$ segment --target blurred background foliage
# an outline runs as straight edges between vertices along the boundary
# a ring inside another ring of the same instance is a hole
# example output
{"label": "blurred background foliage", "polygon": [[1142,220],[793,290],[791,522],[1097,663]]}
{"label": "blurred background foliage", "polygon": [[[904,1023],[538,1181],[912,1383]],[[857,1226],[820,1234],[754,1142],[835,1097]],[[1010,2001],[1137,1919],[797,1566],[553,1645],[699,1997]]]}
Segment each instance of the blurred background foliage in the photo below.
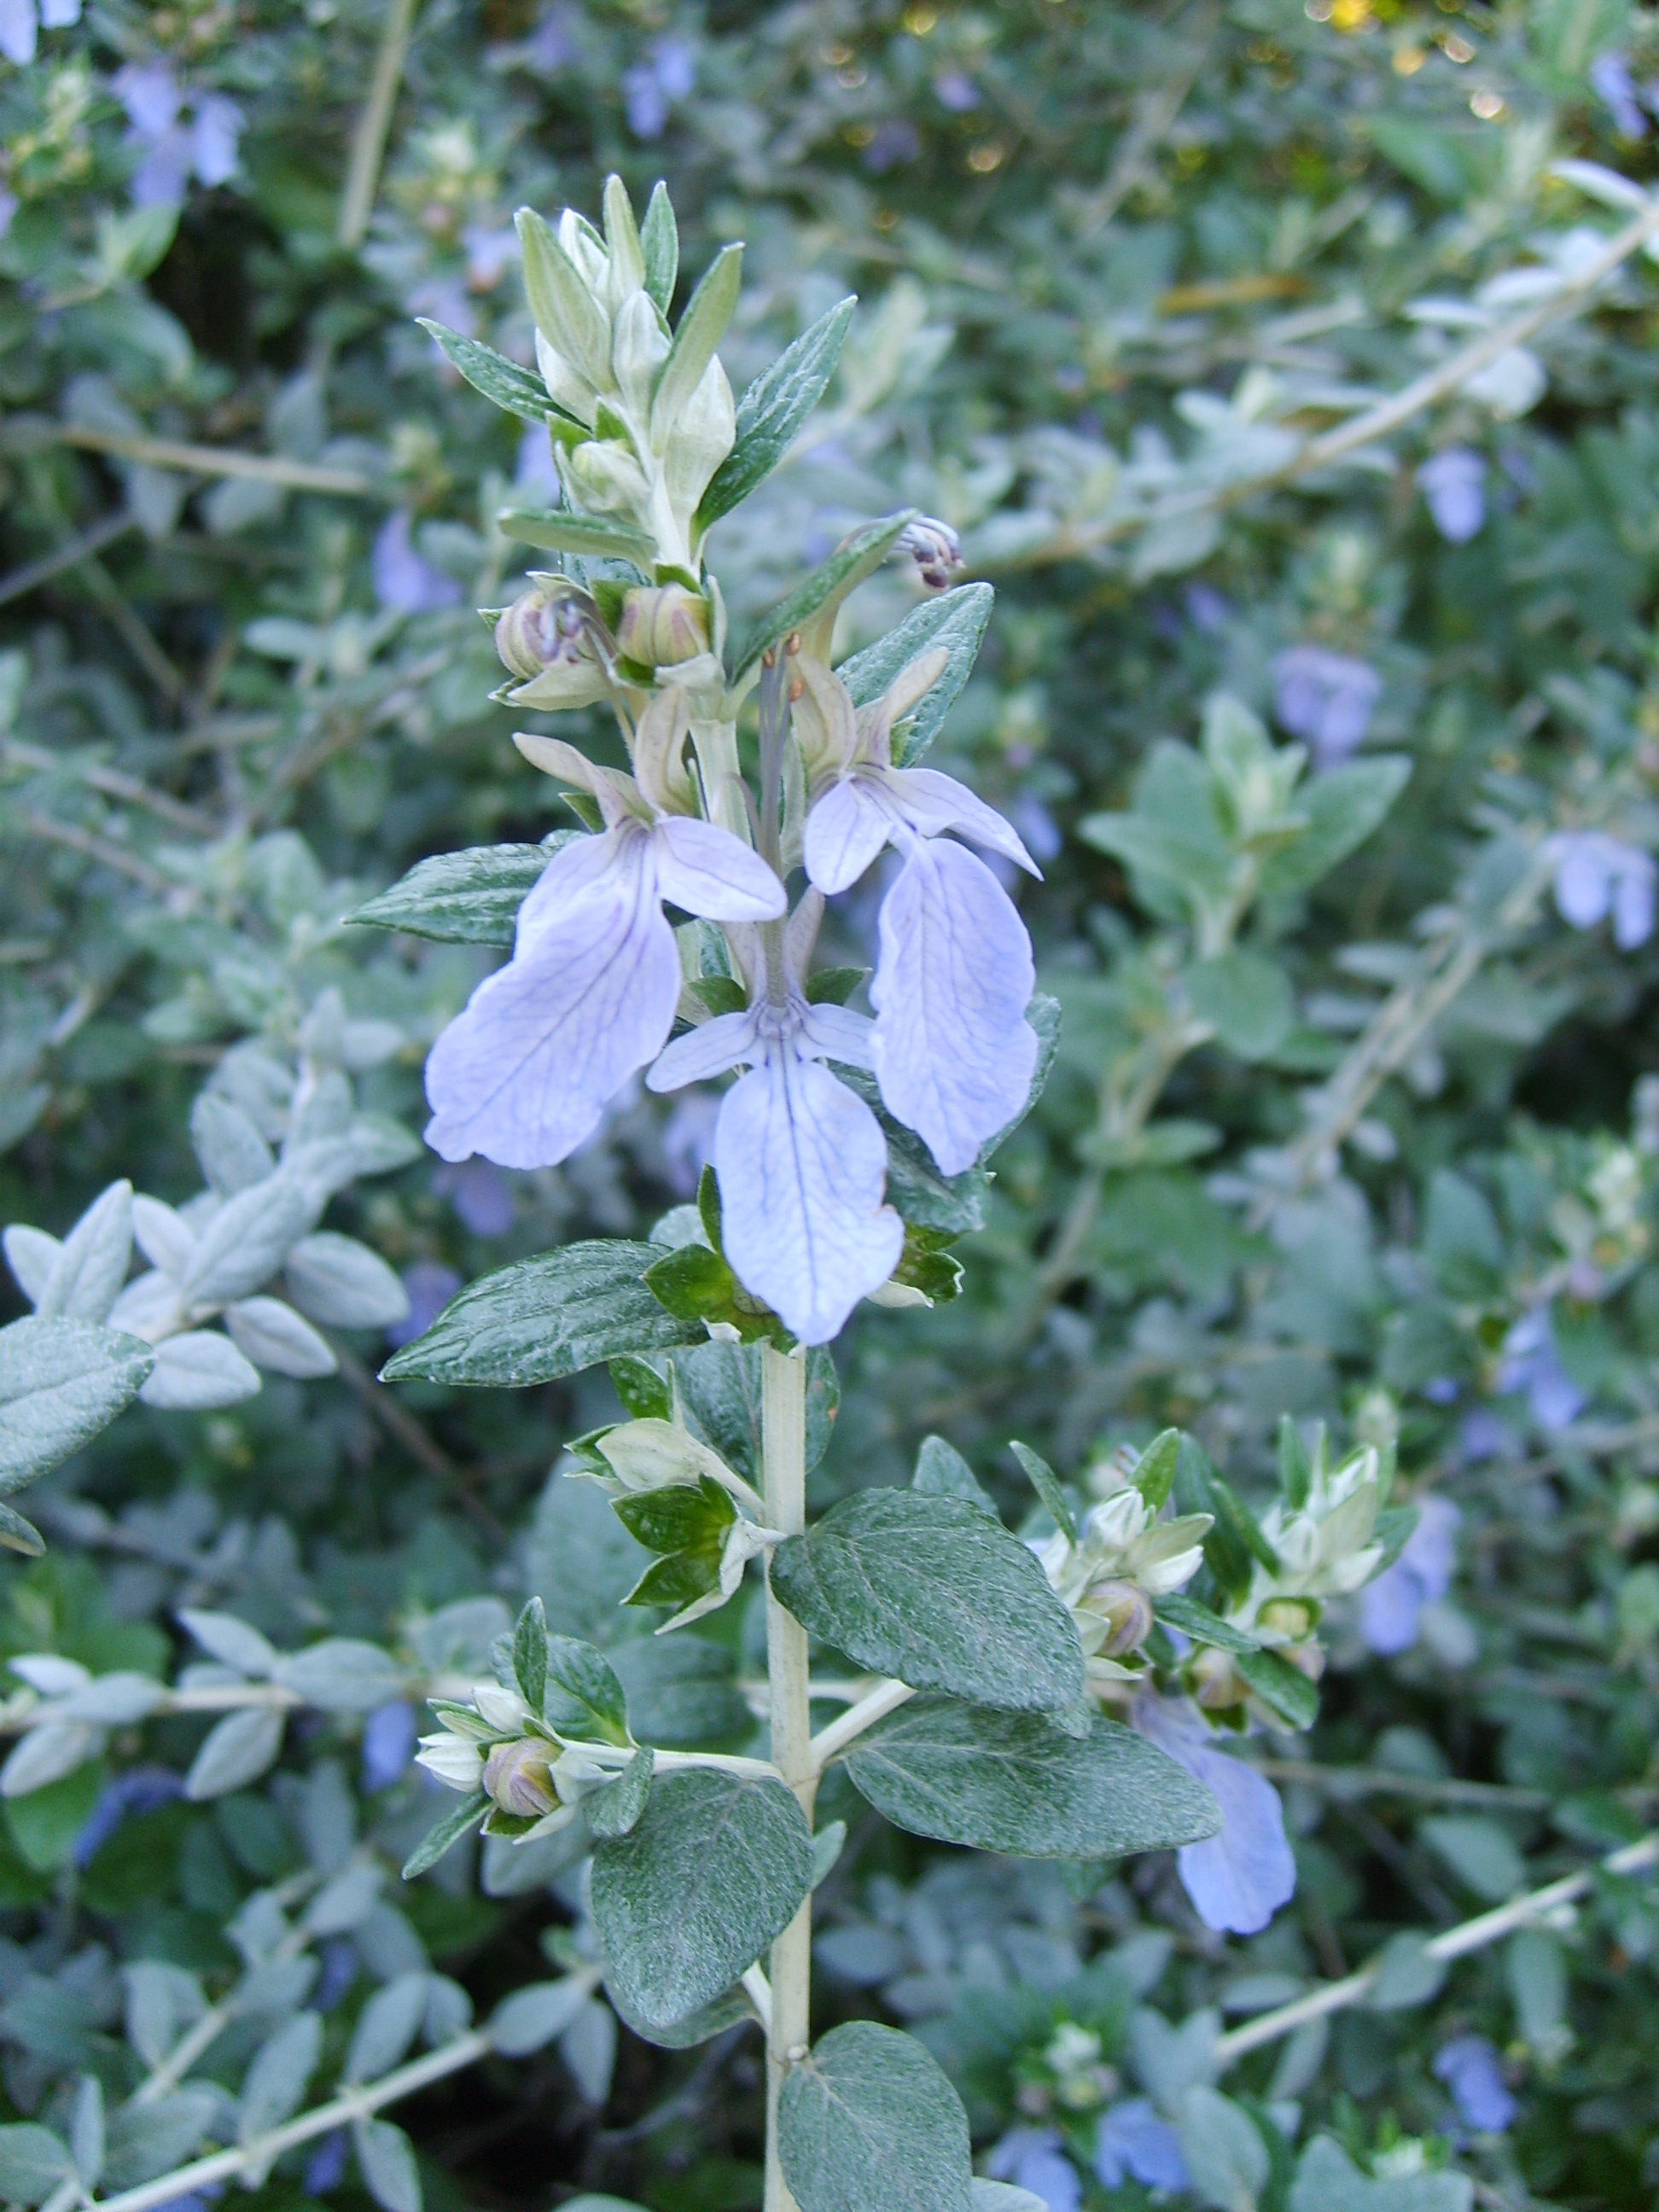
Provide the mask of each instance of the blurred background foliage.
{"label": "blurred background foliage", "polygon": [[[950,521],[1000,598],[985,654],[942,739],[943,760],[1010,812],[1046,871],[1023,905],[1066,1025],[1047,1097],[1003,1155],[956,1304],[852,1328],[820,1497],[907,1475],[921,1437],[942,1432],[1011,1503],[1018,1435],[1068,1476],[1175,1422],[1265,1497],[1279,1415],[1401,1448],[1401,1496],[1447,1502],[1432,1546],[1335,1629],[1317,1730],[1248,1747],[1284,1787],[1299,1891],[1261,1936],[1224,1942],[1198,1924],[1168,1868],[986,1867],[863,1823],[823,1894],[821,2009],[922,2023],[1003,2172],[1060,2207],[1282,2203],[1288,2167],[1174,2176],[1100,2113],[1206,2081],[1216,2029],[1640,1834],[1659,1801],[1659,1298],[1654,886],[1659,836],[1659,285],[1639,250],[1659,106],[1659,20],[1618,0],[711,0],[702,11],[660,0],[0,0],[0,1216],[61,1232],[113,1176],[177,1202],[195,1188],[191,1099],[331,1037],[365,1108],[418,1127],[422,1052],[489,959],[351,927],[340,916],[424,854],[557,827],[509,734],[482,607],[506,604],[524,562],[492,522],[511,490],[548,491],[546,450],[457,380],[414,320],[424,314],[529,358],[510,215],[670,180],[692,275],[727,236],[747,240],[744,295],[726,355],[737,387],[848,289],[862,301],[836,384],[788,467],[715,534],[714,556],[740,618],[865,518],[911,502]],[[0,1567],[0,1646],[165,1673],[179,1604],[228,1607],[286,1645],[327,1631],[409,1653],[430,1615],[483,1593],[595,1633],[631,1567],[547,1479],[561,1439],[614,1414],[604,1377],[520,1394],[376,1387],[380,1338],[345,1332],[337,1378],[283,1379],[211,1415],[141,1408],[32,1496],[49,1554]],[[1279,2131],[1334,2133],[1353,2164],[1331,2204],[1406,2212],[1414,2178],[1454,2170],[1491,2206],[1659,2204],[1659,1905],[1612,1879],[1549,1922],[1244,2060],[1227,2086]],[[0,1818],[0,2073],[14,2117],[47,2113],[77,2067],[131,2086],[116,1966],[156,1957],[222,1983],[238,1904],[294,1865],[326,1873],[359,1831],[391,1868],[429,1814],[392,1721],[337,1711],[295,1725],[279,1774],[214,1804],[176,1801],[203,1723],[164,1722],[148,1796],[121,1739]],[[680,2055],[590,2025],[541,2060],[477,2069],[404,2108],[434,2209],[617,2191],[669,2212],[757,2204],[758,2055],[738,2032]],[[637,1096],[577,1159],[534,1176],[416,1159],[341,1192],[329,1214],[401,1273],[418,1322],[465,1279],[564,1239],[639,1230],[693,1189],[713,1103]],[[481,1894],[461,1856],[397,1899],[403,1933],[328,1936],[314,2004],[340,2036],[378,1978],[426,1958],[483,2004],[581,1945],[580,1886]],[[718,1624],[660,1695],[744,1721]],[[262,2198],[368,2200],[322,2154],[274,2170]],[[903,610],[913,588],[890,571],[849,611],[843,650]],[[1495,331],[1492,357],[1371,426],[1368,414]],[[1282,817],[1302,808],[1328,841],[1322,867],[1290,863]],[[872,902],[835,918],[848,960],[867,958]],[[1349,820],[1325,780],[1383,759]]]}

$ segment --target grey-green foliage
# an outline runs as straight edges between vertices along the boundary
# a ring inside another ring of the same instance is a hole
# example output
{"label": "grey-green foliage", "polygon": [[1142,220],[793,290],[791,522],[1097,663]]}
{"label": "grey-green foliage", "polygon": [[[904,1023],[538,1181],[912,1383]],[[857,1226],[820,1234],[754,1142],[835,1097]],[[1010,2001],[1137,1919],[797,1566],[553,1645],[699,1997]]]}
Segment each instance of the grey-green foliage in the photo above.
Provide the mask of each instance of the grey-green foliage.
{"label": "grey-green foliage", "polygon": [[1208,1792],[1131,1730],[1096,1715],[1082,1735],[1066,1732],[1045,1715],[1000,1711],[936,1695],[914,1699],[867,1732],[847,1755],[848,1771],[862,1796],[901,1828],[959,1844],[1025,1855],[1103,1858],[1197,1841],[1217,1832],[1220,1816]]}
{"label": "grey-green foliage", "polygon": [[791,1538],[773,1554],[772,1581],[783,1601],[817,1636],[875,1671],[1013,1710],[1052,1710],[1069,1705],[1082,1692],[1083,1679],[1076,1636],[1029,1552],[971,1505],[945,1496],[875,1490],[838,1504],[804,1537]]}
{"label": "grey-green foliage", "polygon": [[601,1842],[594,1854],[592,1902],[611,1977],[625,2004],[648,2021],[672,2025],[708,2002],[737,1979],[790,1921],[812,1881],[811,1833],[794,1797],[776,1781],[702,1770],[664,1776],[654,1785],[643,1817],[627,1836]]}
{"label": "grey-green foliage", "polygon": [[971,2182],[968,2126],[960,2101],[937,2063],[916,2040],[872,2022],[858,2021],[833,2030],[817,2043],[809,2059],[791,2071],[781,2093],[778,2140],[785,2176],[804,2212],[857,2212],[877,2200],[901,2212],[969,2212]]}

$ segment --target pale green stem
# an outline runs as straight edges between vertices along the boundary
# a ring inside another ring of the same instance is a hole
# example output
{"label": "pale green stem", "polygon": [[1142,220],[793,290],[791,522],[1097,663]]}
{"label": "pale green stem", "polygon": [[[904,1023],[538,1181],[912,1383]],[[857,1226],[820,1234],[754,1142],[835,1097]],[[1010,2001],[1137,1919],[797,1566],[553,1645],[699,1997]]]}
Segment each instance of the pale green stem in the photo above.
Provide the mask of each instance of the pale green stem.
{"label": "pale green stem", "polygon": [[337,243],[346,251],[355,251],[365,236],[374,204],[397,95],[402,80],[417,0],[390,0],[368,94],[355,136],[337,225]]}
{"label": "pale green stem", "polygon": [[[777,2148],[777,2101],[788,2068],[805,2056],[810,2042],[811,1896],[772,1947],[769,2033],[765,2212],[798,2212],[795,2200],[785,2184]],[[765,1345],[762,1347],[763,1482],[768,1524],[787,1536],[803,1532],[805,1525],[805,1364],[804,1352],[785,1355]],[[817,1783],[811,1739],[807,1633],[779,1602],[768,1586],[767,1614],[772,1760],[811,1821]]]}
{"label": "pale green stem", "polygon": [[746,843],[751,842],[751,826],[743,796],[735,722],[693,720],[690,732],[710,818]]}

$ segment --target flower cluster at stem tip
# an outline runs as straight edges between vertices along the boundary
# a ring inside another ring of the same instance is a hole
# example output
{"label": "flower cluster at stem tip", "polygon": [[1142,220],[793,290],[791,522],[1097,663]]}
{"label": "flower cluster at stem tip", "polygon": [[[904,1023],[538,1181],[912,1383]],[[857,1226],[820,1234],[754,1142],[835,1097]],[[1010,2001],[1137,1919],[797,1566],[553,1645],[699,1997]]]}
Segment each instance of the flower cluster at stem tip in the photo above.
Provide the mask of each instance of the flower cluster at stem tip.
{"label": "flower cluster at stem tip", "polygon": [[[887,1142],[872,1105],[836,1071],[864,1071],[890,1116],[921,1138],[946,1176],[969,1169],[1026,1106],[1037,1060],[1030,942],[1013,902],[981,853],[1036,876],[1036,866],[1010,824],[948,775],[906,764],[894,736],[946,671],[944,648],[919,650],[874,702],[858,705],[830,661],[838,605],[872,565],[857,565],[733,675],[727,671],[724,602],[703,558],[705,495],[738,438],[732,394],[714,347],[736,297],[738,247],[725,249],[671,331],[661,255],[673,222],[660,186],[641,228],[615,178],[605,188],[603,234],[569,210],[554,228],[521,214],[526,274],[562,503],[538,542],[574,548],[495,620],[509,703],[549,711],[609,703],[628,750],[629,771],[601,766],[563,740],[522,732],[514,740],[527,760],[565,787],[590,830],[563,843],[520,909],[514,953],[440,1036],[428,1062],[428,1143],[445,1158],[530,1170],[562,1162],[595,1133],[609,1104],[640,1071],[658,1092],[746,1069],[723,1097],[714,1146],[726,1255],[741,1284],[808,1345],[833,1338],[859,1299],[882,1290],[901,1260],[905,1226],[885,1199]],[[871,1016],[815,998],[811,957],[826,898],[851,890],[890,846],[901,863],[882,901]],[[900,517],[879,553],[908,555],[926,590],[942,590],[961,558],[946,525]],[[758,708],[758,790],[742,774],[738,721],[751,689]],[[672,927],[665,903],[693,920]]]}

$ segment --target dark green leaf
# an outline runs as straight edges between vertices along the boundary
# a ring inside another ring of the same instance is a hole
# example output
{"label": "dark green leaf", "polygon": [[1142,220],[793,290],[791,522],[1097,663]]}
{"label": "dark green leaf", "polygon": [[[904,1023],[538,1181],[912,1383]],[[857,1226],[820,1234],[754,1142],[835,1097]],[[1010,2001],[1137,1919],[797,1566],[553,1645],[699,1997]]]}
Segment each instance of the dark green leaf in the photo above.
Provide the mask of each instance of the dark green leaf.
{"label": "dark green leaf", "polygon": [[518,1619],[513,1644],[513,1672],[520,1693],[532,1714],[542,1711],[547,1676],[548,1636],[543,1601],[534,1595],[524,1606]]}
{"label": "dark green leaf", "polygon": [[915,765],[928,750],[950,709],[970,676],[995,602],[992,586],[978,582],[957,586],[918,605],[885,637],[843,662],[837,672],[857,707],[874,702],[909,663],[931,648],[944,648],[948,655],[945,669],[894,738],[893,762],[901,768]]}
{"label": "dark green leaf", "polygon": [[796,1799],[781,1783],[695,1767],[658,1778],[640,1824],[627,1837],[602,1841],[594,1852],[592,1906],[612,1982],[632,2013],[658,2027],[682,2021],[725,1992],[789,1923],[811,1886],[811,1834]]}
{"label": "dark green leaf", "polygon": [[647,291],[659,312],[666,318],[672,302],[678,268],[678,241],[677,222],[665,184],[659,180],[654,185],[645,216],[640,227],[640,240],[645,270]]}
{"label": "dark green leaf", "polygon": [[342,918],[348,923],[396,930],[433,939],[512,946],[520,905],[544,873],[553,854],[582,833],[568,830],[556,832],[542,844],[483,847],[438,855],[421,861],[391,888]]}
{"label": "dark green leaf", "polygon": [[1030,1551],[981,1510],[956,1498],[871,1488],[841,1502],[805,1535],[790,1537],[772,1554],[771,1583],[776,1596],[811,1632],[861,1665],[919,1686],[939,1687],[1001,1708],[1043,1709],[1069,1705],[1084,1690],[1083,1660],[1076,1631]]}
{"label": "dark green leaf", "polygon": [[817,970],[807,981],[806,995],[809,1003],[846,1005],[870,972],[868,969],[855,967],[832,967]]}
{"label": "dark green leaf", "polygon": [[1196,1016],[1212,1028],[1220,1044],[1240,1059],[1256,1061],[1273,1053],[1288,1033],[1295,1016],[1295,1000],[1288,978],[1274,963],[1240,948],[1193,963],[1181,977]]}
{"label": "dark green leaf", "polygon": [[550,397],[538,373],[517,364],[484,343],[462,335],[428,318],[417,317],[416,321],[431,335],[464,379],[497,406],[532,423],[541,424],[551,415],[580,428],[580,425]]}
{"label": "dark green leaf", "polygon": [[841,601],[886,560],[900,534],[915,518],[917,510],[909,508],[868,525],[855,533],[793,590],[761,617],[746,641],[733,672],[732,690],[740,690],[758,668],[763,653]]}
{"label": "dark green leaf", "polygon": [[1174,1482],[1180,1449],[1181,1431],[1169,1428],[1155,1437],[1142,1454],[1134,1470],[1133,1480],[1152,1513],[1158,1513],[1169,1498]]}
{"label": "dark green leaf", "polygon": [[699,532],[735,507],[780,464],[832,376],[856,299],[849,295],[802,333],[770,367],[749,386],[737,408],[734,446],[705,490],[695,520]]}
{"label": "dark green leaf", "polygon": [[[562,1735],[623,1745],[629,1741],[625,1701],[622,1686],[608,1661],[592,1644],[577,1638],[554,1634],[544,1638],[544,1686],[538,1706],[549,1725]],[[540,1599],[530,1601],[539,1608]]]}
{"label": "dark green leaf", "polygon": [[652,1788],[655,1754],[649,1747],[641,1749],[617,1780],[590,1794],[582,1802],[582,1811],[592,1836],[602,1840],[629,1835],[641,1818]]}
{"label": "dark green leaf", "polygon": [[645,1285],[645,1272],[661,1256],[660,1247],[602,1239],[569,1245],[501,1270],[467,1287],[448,1304],[425,1334],[396,1353],[381,1371],[383,1381],[417,1378],[461,1384],[523,1386],[554,1380],[628,1352],[647,1352],[702,1339],[701,1325],[675,1319]]}
{"label": "dark green leaf", "polygon": [[861,1795],[891,1822],[913,1832],[963,1845],[1025,1856],[1096,1858],[1175,1847],[1217,1833],[1220,1813],[1209,1792],[1159,1750],[1127,1728],[1097,1716],[1080,1739],[1042,1715],[999,1712],[947,1698],[927,1695],[905,1705],[857,1739],[846,1755],[847,1770]]}
{"label": "dark green leaf", "polygon": [[937,2061],[915,2038],[872,2021],[857,2020],[830,2032],[783,2081],[778,2111],[778,2148],[786,2180],[802,2212],[972,2212],[969,2130],[962,2103]]}
{"label": "dark green leaf", "polygon": [[[757,1347],[708,1341],[677,1355],[674,1364],[684,1408],[694,1430],[735,1470],[757,1488],[763,1487],[761,1352]],[[809,1473],[821,1462],[830,1444],[839,1404],[839,1385],[833,1358],[826,1347],[811,1347],[806,1353],[806,1413],[805,1463]]]}
{"label": "dark green leaf", "polygon": [[1219,1617],[1212,1609],[1185,1594],[1175,1593],[1156,1599],[1154,1610],[1157,1619],[1182,1632],[1194,1642],[1237,1654],[1254,1654],[1259,1648],[1254,1638]]}
{"label": "dark green leaf", "polygon": [[[647,2021],[631,2008],[623,1991],[609,1981],[605,1990],[618,2016],[635,2035],[660,2048],[684,2049],[710,2040],[740,2022],[757,2021],[757,2016],[747,1995],[739,1984],[681,2021],[668,2025]],[[562,2212],[580,2212],[585,2204],[593,2212],[608,2212],[614,2203],[621,2212],[620,2200],[584,2198],[562,2208]]]}
{"label": "dark green leaf", "polygon": [[695,1485],[677,1485],[613,1499],[613,1509],[636,1540],[655,1553],[665,1554],[713,1544],[717,1551],[737,1514],[726,1490],[706,1475]]}
{"label": "dark green leaf", "polygon": [[1297,1731],[1312,1727],[1319,1714],[1319,1693],[1316,1686],[1308,1677],[1275,1650],[1260,1650],[1234,1656],[1235,1668],[1257,1698]]}
{"label": "dark green leaf", "polygon": [[1303,890],[1317,881],[1367,839],[1384,817],[1410,775],[1412,764],[1407,757],[1378,755],[1337,767],[1304,784],[1296,793],[1295,806],[1309,817],[1310,828],[1266,859],[1259,885],[1263,896]]}
{"label": "dark green leaf", "polygon": [[1313,1474],[1312,1466],[1295,1423],[1288,1414],[1281,1414],[1279,1426],[1278,1451],[1281,1489],[1287,1504],[1297,1510],[1305,1504],[1310,1493]]}
{"label": "dark green leaf", "polygon": [[688,1547],[652,1562],[623,1601],[631,1607],[665,1607],[677,1613],[708,1595],[718,1585],[721,1557],[720,1547],[716,1542]]}
{"label": "dark green leaf", "polygon": [[672,1395],[667,1381],[644,1360],[632,1355],[622,1355],[608,1363],[611,1383],[624,1410],[631,1419],[670,1419],[672,1412]]}
{"label": "dark green leaf", "polygon": [[933,1435],[922,1439],[911,1486],[921,1494],[951,1496],[971,1505],[1000,1521],[994,1504],[978,1482],[967,1462],[945,1440]]}
{"label": "dark green leaf", "polygon": [[644,1273],[643,1280],[652,1296],[682,1324],[702,1335],[702,1323],[725,1322],[736,1329],[744,1341],[769,1340],[785,1349],[793,1341],[776,1316],[744,1290],[721,1255],[700,1243],[690,1243],[658,1257]]}
{"label": "dark green leaf", "polygon": [[498,512],[496,525],[508,538],[546,550],[577,555],[587,558],[614,558],[628,560],[648,574],[655,560],[655,542],[647,533],[624,523],[562,509],[533,511],[508,508]]}
{"label": "dark green leaf", "polygon": [[1029,1447],[1018,1441],[1011,1443],[1010,1449],[1024,1470],[1055,1524],[1074,1547],[1079,1534],[1074,1517],[1057,1476],[1046,1462]]}
{"label": "dark green leaf", "polygon": [[472,1829],[490,1809],[490,1802],[481,1790],[468,1796],[435,1824],[403,1866],[403,1879],[411,1880],[437,1863],[460,1838]]}

